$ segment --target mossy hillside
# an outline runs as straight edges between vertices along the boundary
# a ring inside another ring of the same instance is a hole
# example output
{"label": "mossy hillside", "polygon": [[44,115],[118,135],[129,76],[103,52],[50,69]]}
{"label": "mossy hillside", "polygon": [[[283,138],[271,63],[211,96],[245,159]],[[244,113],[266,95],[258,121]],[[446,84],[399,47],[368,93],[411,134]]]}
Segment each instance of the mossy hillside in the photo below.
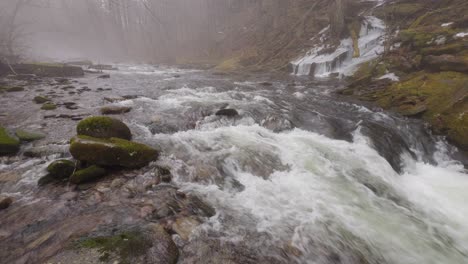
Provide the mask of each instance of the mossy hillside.
{"label": "mossy hillside", "polygon": [[98,138],[120,138],[130,140],[132,136],[130,130],[124,123],[119,120],[108,117],[102,116],[96,116],[87,118],[79,122],[77,126],[77,134]]}
{"label": "mossy hillside", "polygon": [[103,166],[118,166],[130,168],[137,168],[145,166],[150,162],[156,160],[158,156],[158,151],[145,145],[118,138],[101,139],[80,135],[72,138],[70,146],[70,152],[76,160],[89,162],[87,163]]}
{"label": "mossy hillside", "polygon": [[71,182],[75,184],[79,184],[96,180],[106,175],[106,170],[98,166],[94,165],[89,167],[75,172],[70,178],[70,182]]}
{"label": "mossy hillside", "polygon": [[431,73],[423,71],[409,75],[406,79],[391,85],[388,88],[376,91],[371,96],[367,95],[364,99],[375,98],[378,104],[384,108],[391,109],[402,114],[411,116],[417,114],[430,123],[436,132],[447,134],[449,139],[464,149],[468,149],[468,107],[468,75],[457,72],[445,72]]}
{"label": "mossy hillside", "polygon": [[83,239],[75,244],[79,248],[97,249],[102,254],[100,260],[104,262],[116,257],[119,259],[119,263],[124,264],[129,264],[134,263],[135,258],[145,255],[148,249],[152,247],[152,242],[141,233],[136,231],[128,231],[112,236],[102,236]]}
{"label": "mossy hillside", "polygon": [[13,137],[8,134],[7,130],[3,127],[0,126],[0,155],[7,155],[14,154],[19,151],[20,145],[20,141]]}

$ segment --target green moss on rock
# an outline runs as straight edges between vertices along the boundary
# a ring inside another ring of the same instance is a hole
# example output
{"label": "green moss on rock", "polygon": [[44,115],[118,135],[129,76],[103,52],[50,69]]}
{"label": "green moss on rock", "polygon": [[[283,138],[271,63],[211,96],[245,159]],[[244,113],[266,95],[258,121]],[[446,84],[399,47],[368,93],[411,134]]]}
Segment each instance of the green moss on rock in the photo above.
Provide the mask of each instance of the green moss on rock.
{"label": "green moss on rock", "polygon": [[130,140],[132,136],[129,128],[124,123],[119,120],[108,117],[102,116],[97,116],[93,117],[90,117],[80,121],[77,127],[77,134],[98,138],[120,138]]}
{"label": "green moss on rock", "polygon": [[6,91],[9,92],[19,92],[24,91],[24,88],[22,87],[9,87],[11,88],[7,88]]}
{"label": "green moss on rock", "polygon": [[45,138],[45,135],[38,133],[31,132],[19,129],[17,131],[16,129],[15,135],[22,141],[29,142],[42,139]]}
{"label": "green moss on rock", "polygon": [[75,172],[70,178],[70,182],[74,183],[75,184],[79,184],[96,180],[106,175],[106,170],[98,166],[94,165],[84,169]]}
{"label": "green moss on rock", "polygon": [[75,165],[72,161],[68,160],[59,160],[52,162],[47,168],[48,173],[49,171],[49,176],[50,176],[55,179],[62,179],[70,177],[73,173],[75,169]]}
{"label": "green moss on rock", "polygon": [[14,138],[9,135],[6,129],[0,126],[0,155],[9,155],[14,154],[18,152],[20,147],[20,141]]}
{"label": "green moss on rock", "polygon": [[98,249],[101,254],[102,254],[100,260],[105,262],[110,260],[111,256],[117,256],[119,259],[119,263],[131,263],[136,257],[143,256],[152,245],[151,241],[141,233],[136,231],[128,231],[112,236],[102,236],[84,239],[78,242],[78,247],[85,248]]}
{"label": "green moss on rock", "polygon": [[49,99],[43,96],[38,96],[34,97],[33,101],[37,104],[43,104],[49,101]]}
{"label": "green moss on rock", "polygon": [[74,158],[81,161],[85,161],[91,164],[103,166],[118,166],[130,168],[137,168],[145,166],[150,162],[156,160],[158,156],[158,151],[145,145],[118,138],[102,139],[81,135],[75,137],[71,140],[70,151]]}
{"label": "green moss on rock", "polygon": [[44,110],[54,110],[58,107],[55,104],[51,103],[46,103],[42,105],[41,109]]}
{"label": "green moss on rock", "polygon": [[422,71],[411,74],[407,78],[388,87],[388,88],[376,91],[370,96],[366,98],[375,98],[378,104],[384,108],[391,109],[401,114],[410,116],[419,115],[431,124],[434,130],[439,133],[447,134],[449,140],[464,149],[468,149],[468,107],[468,90],[466,89],[468,81],[468,74],[456,72],[442,72],[430,73]]}

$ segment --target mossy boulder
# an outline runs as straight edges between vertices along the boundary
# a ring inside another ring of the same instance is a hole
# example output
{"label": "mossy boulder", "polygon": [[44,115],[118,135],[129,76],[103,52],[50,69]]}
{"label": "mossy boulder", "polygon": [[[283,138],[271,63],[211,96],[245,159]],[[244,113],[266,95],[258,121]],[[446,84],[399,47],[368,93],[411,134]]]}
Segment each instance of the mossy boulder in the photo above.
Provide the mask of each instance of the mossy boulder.
{"label": "mossy boulder", "polygon": [[43,104],[51,100],[49,100],[49,99],[43,96],[37,96],[35,97],[34,97],[33,101],[37,104]]}
{"label": "mossy boulder", "polygon": [[130,129],[124,123],[119,120],[108,117],[100,116],[96,116],[94,117],[90,117],[80,121],[77,127],[77,134],[97,138],[104,138],[102,139],[111,138],[119,138],[127,140],[131,140],[132,137]]}
{"label": "mossy boulder", "polygon": [[75,184],[79,184],[96,180],[106,175],[106,173],[107,173],[105,169],[95,165],[94,165],[87,168],[80,170],[76,171],[70,178],[70,182],[74,183]]}
{"label": "mossy boulder", "polygon": [[14,154],[18,152],[20,147],[20,141],[13,137],[9,135],[6,129],[0,126],[0,156],[3,155],[9,155]]}
{"label": "mossy boulder", "polygon": [[49,176],[55,179],[64,179],[70,177],[73,173],[75,169],[75,165],[72,161],[68,160],[58,160],[53,162],[47,167],[47,171],[49,172]]}
{"label": "mossy boulder", "polygon": [[8,92],[20,92],[25,90],[24,87],[21,87],[18,86],[14,87],[10,87],[5,90]]}
{"label": "mossy boulder", "polygon": [[44,110],[48,111],[50,110],[54,110],[58,107],[53,103],[46,103],[42,105],[41,109]]}
{"label": "mossy boulder", "polygon": [[81,135],[71,138],[70,152],[75,159],[97,165],[104,166],[119,166],[129,168],[137,168],[145,166],[150,162],[156,160],[158,156],[158,151],[145,145],[118,138],[102,139]]}
{"label": "mossy boulder", "polygon": [[45,135],[40,133],[31,132],[19,129],[17,131],[16,129],[15,135],[22,141],[29,142],[42,139],[45,138]]}

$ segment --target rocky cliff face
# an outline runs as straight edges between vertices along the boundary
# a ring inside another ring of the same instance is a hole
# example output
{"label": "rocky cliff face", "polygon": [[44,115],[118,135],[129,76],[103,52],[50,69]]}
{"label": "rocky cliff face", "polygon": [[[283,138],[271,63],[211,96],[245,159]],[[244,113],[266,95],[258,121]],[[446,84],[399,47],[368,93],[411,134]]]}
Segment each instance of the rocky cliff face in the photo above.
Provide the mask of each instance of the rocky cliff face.
{"label": "rocky cliff face", "polygon": [[434,132],[448,136],[449,140],[466,150],[468,149],[468,17],[468,2],[460,0],[424,1],[420,0],[402,0],[383,5],[374,12],[387,22],[389,33],[385,52],[376,59],[362,65],[359,70],[351,79],[351,86],[342,93],[357,96],[361,99],[375,102],[382,107],[410,117],[421,117],[429,123]]}

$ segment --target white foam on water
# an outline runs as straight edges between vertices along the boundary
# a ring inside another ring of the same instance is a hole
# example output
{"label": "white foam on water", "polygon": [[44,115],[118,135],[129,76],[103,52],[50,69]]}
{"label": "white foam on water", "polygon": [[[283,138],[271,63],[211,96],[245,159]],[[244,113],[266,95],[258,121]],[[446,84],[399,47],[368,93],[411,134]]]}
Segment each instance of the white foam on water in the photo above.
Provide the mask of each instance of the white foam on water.
{"label": "white foam on water", "polygon": [[[339,141],[298,129],[285,133],[276,134],[261,127],[254,125],[222,127],[206,131],[190,131],[173,134],[170,139],[186,145],[189,153],[193,155],[204,155],[197,148],[210,146],[210,153],[225,153],[224,170],[245,188],[241,191],[224,186],[179,183],[186,189],[197,192],[206,197],[221,213],[231,211],[230,216],[242,222],[234,228],[253,226],[258,232],[266,232],[279,241],[293,241],[294,245],[303,251],[303,263],[314,263],[309,253],[315,250],[308,242],[320,239],[320,243],[332,246],[343,243],[372,260],[374,253],[391,263],[466,263],[468,248],[468,207],[464,204],[468,199],[468,176],[457,166],[436,166],[411,160],[402,175],[397,174],[386,160],[371,147],[369,140],[357,131],[354,136],[354,142]],[[241,169],[236,158],[256,159],[252,149],[256,149],[258,153],[266,152],[279,158],[289,169],[276,169],[267,179]],[[243,233],[221,221],[217,227],[237,237]],[[330,229],[334,230],[334,236],[329,235]]]}

